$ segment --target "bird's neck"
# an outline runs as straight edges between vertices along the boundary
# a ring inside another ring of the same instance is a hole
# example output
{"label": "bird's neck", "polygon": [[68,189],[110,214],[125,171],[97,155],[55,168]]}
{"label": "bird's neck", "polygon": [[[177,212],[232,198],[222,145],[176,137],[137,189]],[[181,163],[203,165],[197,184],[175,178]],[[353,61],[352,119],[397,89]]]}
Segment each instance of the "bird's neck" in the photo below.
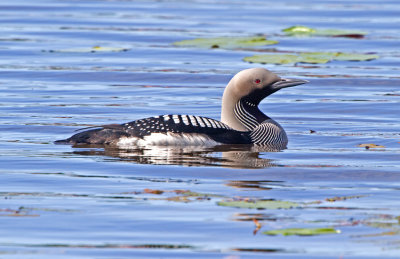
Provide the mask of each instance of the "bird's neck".
{"label": "bird's neck", "polygon": [[222,102],[221,121],[234,129],[241,131],[246,131],[253,130],[257,126],[266,120],[271,119],[258,109],[258,102],[257,104],[246,98],[239,99],[232,96],[231,97],[229,93],[225,93]]}
{"label": "bird's neck", "polygon": [[246,129],[247,130],[252,130],[262,123],[270,118],[262,112],[260,110],[258,107],[258,104],[253,103],[250,101],[243,98],[239,100],[236,104],[234,108],[234,113],[235,119],[239,121]]}
{"label": "bird's neck", "polygon": [[221,121],[230,127],[236,130],[243,131],[247,131],[247,130],[241,122],[236,119],[234,112],[235,107],[236,103],[241,99],[235,95],[232,91],[229,91],[230,84],[229,83],[227,87],[225,90],[222,98],[221,117]]}

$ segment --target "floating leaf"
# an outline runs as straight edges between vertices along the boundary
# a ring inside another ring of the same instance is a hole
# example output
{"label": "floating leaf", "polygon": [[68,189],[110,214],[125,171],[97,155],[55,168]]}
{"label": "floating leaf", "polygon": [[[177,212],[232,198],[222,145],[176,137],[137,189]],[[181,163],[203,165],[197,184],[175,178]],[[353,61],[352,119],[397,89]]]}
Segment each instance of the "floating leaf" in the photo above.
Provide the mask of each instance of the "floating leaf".
{"label": "floating leaf", "polygon": [[216,203],[220,206],[233,207],[239,208],[258,209],[289,209],[294,207],[298,207],[301,206],[297,203],[287,201],[267,200],[256,200],[245,199],[241,200],[233,200],[223,201]]}
{"label": "floating leaf", "polygon": [[282,30],[286,35],[291,36],[318,36],[339,37],[343,37],[360,38],[364,37],[367,33],[362,31],[349,30],[331,29],[316,29],[305,26],[300,25],[296,25]]}
{"label": "floating leaf", "polygon": [[243,60],[247,62],[254,63],[259,63],[264,64],[262,63],[269,64],[284,64],[295,63],[299,62],[299,58],[297,55],[285,54],[263,54],[261,55],[257,55],[246,57]]}
{"label": "floating leaf", "polygon": [[332,29],[317,29],[314,35],[319,36],[323,36],[340,37],[359,38],[363,38],[367,33],[363,31],[348,30]]}
{"label": "floating leaf", "polygon": [[256,55],[243,58],[244,61],[252,63],[279,64],[303,63],[320,64],[324,64],[329,62],[333,60],[350,61],[364,61],[371,60],[379,58],[379,56],[375,54],[363,54],[353,53],[331,52],[302,52],[297,55],[295,54],[268,54]]}
{"label": "floating leaf", "polygon": [[73,53],[85,53],[104,52],[119,52],[126,51],[130,50],[127,48],[109,47],[93,46],[95,47],[83,48],[74,48],[68,49],[54,50],[50,50],[50,52]]}
{"label": "floating leaf", "polygon": [[250,38],[237,39],[233,41],[236,45],[246,47],[257,46],[261,46],[278,44],[279,42],[275,40],[266,40],[265,37],[248,37]]}
{"label": "floating leaf", "polygon": [[366,54],[348,53],[338,53],[334,58],[335,60],[350,61],[367,61],[380,58],[379,57],[379,56],[375,54]]}
{"label": "floating leaf", "polygon": [[291,26],[293,27],[286,28],[281,31],[285,32],[288,35],[292,36],[293,35],[308,35],[312,34],[316,32],[316,30],[309,27],[304,26],[300,25],[295,25],[297,26]]}
{"label": "floating leaf", "polygon": [[188,190],[175,190],[171,191],[178,195],[184,196],[195,197],[223,197],[220,195],[213,194],[207,193],[203,193],[195,192]]}
{"label": "floating leaf", "polygon": [[372,143],[370,144],[359,144],[358,147],[365,147],[366,149],[373,148],[385,148],[385,146],[381,145],[372,144]]}
{"label": "floating leaf", "polygon": [[337,230],[333,228],[288,228],[286,229],[275,230],[267,231],[263,232],[263,234],[268,235],[279,235],[288,236],[292,235],[307,236],[317,235],[332,234],[336,234],[340,233],[340,230]]}
{"label": "floating leaf", "polygon": [[191,200],[186,196],[173,196],[175,197],[170,197],[166,198],[167,201],[182,202],[191,202]]}
{"label": "floating leaf", "polygon": [[331,198],[326,198],[325,200],[329,202],[343,201],[346,200],[351,199],[355,199],[359,198],[366,197],[366,195],[353,195],[351,196],[340,196],[339,198],[339,196]]}
{"label": "floating leaf", "polygon": [[188,46],[204,48],[229,48],[246,47],[261,46],[277,44],[279,41],[271,40],[267,40],[262,36],[255,37],[228,37],[206,38],[200,38],[189,40],[178,41],[173,43],[176,46]]}
{"label": "floating leaf", "polygon": [[320,64],[324,64],[334,59],[337,54],[338,53],[332,52],[304,52],[299,54],[299,62],[305,63]]}
{"label": "floating leaf", "polygon": [[142,191],[145,193],[151,194],[155,194],[159,195],[164,193],[164,191],[155,189],[149,189],[147,188]]}

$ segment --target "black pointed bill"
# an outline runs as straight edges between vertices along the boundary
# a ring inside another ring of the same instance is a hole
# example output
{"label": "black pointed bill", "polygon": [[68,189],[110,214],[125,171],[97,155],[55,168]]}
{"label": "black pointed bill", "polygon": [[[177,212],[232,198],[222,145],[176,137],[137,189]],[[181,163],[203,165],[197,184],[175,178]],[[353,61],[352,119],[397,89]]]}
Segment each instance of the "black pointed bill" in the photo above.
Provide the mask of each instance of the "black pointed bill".
{"label": "black pointed bill", "polygon": [[310,81],[299,79],[290,79],[280,78],[282,79],[276,82],[271,85],[272,89],[277,90],[284,88],[289,87],[295,86],[307,83]]}

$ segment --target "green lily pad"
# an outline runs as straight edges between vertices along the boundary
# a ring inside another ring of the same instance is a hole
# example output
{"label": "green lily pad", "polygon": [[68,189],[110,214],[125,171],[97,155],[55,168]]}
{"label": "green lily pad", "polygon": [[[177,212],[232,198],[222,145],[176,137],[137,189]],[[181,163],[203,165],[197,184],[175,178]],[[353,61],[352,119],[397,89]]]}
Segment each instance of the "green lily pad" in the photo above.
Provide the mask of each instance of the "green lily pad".
{"label": "green lily pad", "polygon": [[350,61],[367,61],[380,58],[379,57],[379,56],[375,54],[366,54],[348,53],[338,53],[334,58],[335,60]]}
{"label": "green lily pad", "polygon": [[272,230],[263,232],[263,234],[268,235],[279,235],[288,236],[292,235],[305,236],[322,235],[327,234],[339,234],[341,230],[337,230],[333,228],[288,228],[286,229]]}
{"label": "green lily pad", "polygon": [[296,25],[282,30],[286,35],[291,36],[318,36],[339,37],[343,37],[360,38],[364,37],[367,33],[363,31],[350,30],[332,29],[318,29],[312,28],[305,26],[300,25]]}
{"label": "green lily pad", "polygon": [[228,37],[206,38],[200,38],[189,40],[178,41],[173,43],[176,46],[187,46],[203,48],[229,48],[248,47],[261,46],[277,44],[279,41],[271,40],[267,40],[262,36],[255,37]]}
{"label": "green lily pad", "polygon": [[316,32],[316,30],[312,28],[300,25],[295,25],[297,26],[291,26],[293,27],[286,28],[282,30],[286,34],[291,36],[296,35],[305,35],[307,36],[312,34]]}
{"label": "green lily pad", "polygon": [[299,54],[300,57],[299,62],[317,64],[323,64],[327,63],[333,59],[334,59],[337,54],[338,53],[330,52],[305,52]]}
{"label": "green lily pad", "polygon": [[320,64],[324,64],[334,60],[347,61],[367,61],[379,58],[379,56],[375,54],[363,54],[353,53],[331,52],[304,52],[297,55],[293,54],[270,54],[256,55],[243,58],[244,61],[252,63],[273,64],[289,64],[300,63]]}
{"label": "green lily pad", "polygon": [[340,37],[344,37],[361,38],[368,34],[367,33],[367,32],[362,31],[350,30],[331,29],[330,29],[317,29],[314,35],[319,36],[323,36]]}
{"label": "green lily pad", "polygon": [[223,196],[219,195],[208,193],[203,193],[195,192],[188,190],[175,190],[171,192],[173,192],[178,195],[190,197],[221,197]]}
{"label": "green lily pad", "polygon": [[226,201],[222,201],[217,203],[217,205],[221,206],[232,207],[240,208],[257,209],[289,209],[294,207],[298,207],[300,206],[298,203],[286,201],[268,200],[237,200],[239,201],[233,200],[230,200]]}
{"label": "green lily pad", "polygon": [[357,199],[362,198],[368,196],[366,195],[351,195],[347,196],[337,196],[329,198],[327,198],[324,200],[330,202],[345,201],[351,199]]}
{"label": "green lily pad", "polygon": [[297,55],[287,54],[264,54],[260,55],[256,55],[243,58],[244,61],[252,63],[279,64],[286,64],[295,63],[299,62],[299,58]]}
{"label": "green lily pad", "polygon": [[109,47],[93,46],[95,47],[83,48],[74,48],[68,49],[54,50],[50,50],[50,52],[73,53],[85,53],[104,52],[118,52],[127,51],[130,49],[126,48],[113,47]]}

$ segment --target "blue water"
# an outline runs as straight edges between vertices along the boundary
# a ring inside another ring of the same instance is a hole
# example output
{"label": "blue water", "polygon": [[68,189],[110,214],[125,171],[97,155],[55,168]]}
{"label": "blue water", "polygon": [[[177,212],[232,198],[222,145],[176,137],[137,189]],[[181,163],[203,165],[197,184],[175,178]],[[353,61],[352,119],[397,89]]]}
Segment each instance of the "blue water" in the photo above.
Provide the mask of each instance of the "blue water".
{"label": "blue water", "polygon": [[[400,126],[399,122],[400,4],[396,1],[220,1],[35,1],[0,1],[0,216],[0,258],[230,258],[365,258],[400,257],[400,183]],[[103,147],[76,148],[66,145],[54,145],[52,141],[68,137],[76,130],[88,126],[124,122],[155,115],[180,113],[202,115],[218,119],[223,89],[232,76],[241,69],[262,66],[283,76],[310,80],[308,84],[280,91],[261,103],[260,108],[284,127],[289,137],[288,149],[278,152],[260,152],[239,147],[221,149],[152,147],[127,151]],[[241,58],[273,49],[279,52],[329,51],[377,53],[380,59],[358,62],[336,61],[321,65],[257,65],[243,62]],[[280,43],[259,49],[206,49],[172,46],[173,42],[197,37],[250,36],[261,33]],[[297,24],[318,28],[351,29],[369,32],[363,39],[320,37],[287,37],[280,30]],[[299,203],[298,208],[261,210],[219,206],[217,202],[232,199],[271,199]],[[334,228],[341,233],[315,236],[265,236],[264,231],[287,228]],[[95,46],[128,49],[124,51],[89,52]],[[358,144],[377,144],[385,147],[365,149]],[[180,194],[176,190],[189,190],[197,195]],[[262,227],[254,234],[255,218]]]}

